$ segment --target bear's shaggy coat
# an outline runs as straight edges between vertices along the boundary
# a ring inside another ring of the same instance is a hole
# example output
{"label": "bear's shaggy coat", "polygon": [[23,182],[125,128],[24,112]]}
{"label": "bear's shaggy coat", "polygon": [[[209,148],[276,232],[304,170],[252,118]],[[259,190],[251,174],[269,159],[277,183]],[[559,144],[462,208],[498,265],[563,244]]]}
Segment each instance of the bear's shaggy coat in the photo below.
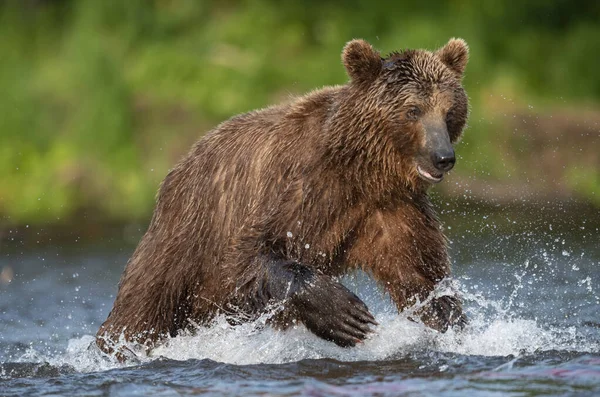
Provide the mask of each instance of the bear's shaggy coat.
{"label": "bear's shaggy coat", "polygon": [[[271,321],[281,329],[298,320],[314,333],[341,346],[352,346],[365,338],[375,320],[361,300],[336,281],[336,277],[358,268],[372,275],[389,293],[399,310],[426,300],[437,284],[451,274],[446,241],[427,195],[428,186],[442,178],[432,159],[436,141],[455,143],[462,133],[467,117],[467,97],[460,83],[468,56],[468,48],[462,39],[452,39],[439,51],[407,50],[383,58],[367,42],[355,39],[346,45],[341,56],[351,81],[346,85],[319,89],[289,103],[239,115],[223,123],[198,141],[184,159],[169,172],[161,186],[151,224],[124,270],[113,309],[98,332],[97,343],[105,352],[114,352],[114,344],[121,337],[151,346],[163,336],[175,335],[192,323],[207,324],[219,313],[235,312],[245,319],[261,313],[272,303],[282,302],[282,309]],[[450,325],[465,323],[460,303],[454,295],[434,298],[416,314],[429,326],[443,331]]]}

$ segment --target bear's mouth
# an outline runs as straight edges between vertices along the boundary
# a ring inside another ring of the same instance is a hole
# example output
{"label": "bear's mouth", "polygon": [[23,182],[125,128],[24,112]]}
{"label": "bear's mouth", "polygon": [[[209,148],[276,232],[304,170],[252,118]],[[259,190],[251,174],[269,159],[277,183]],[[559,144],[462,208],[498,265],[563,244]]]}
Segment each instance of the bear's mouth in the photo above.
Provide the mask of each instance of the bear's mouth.
{"label": "bear's mouth", "polygon": [[436,184],[442,181],[444,176],[443,173],[437,173],[429,172],[422,168],[421,166],[417,165],[417,170],[420,177],[426,181],[432,183]]}

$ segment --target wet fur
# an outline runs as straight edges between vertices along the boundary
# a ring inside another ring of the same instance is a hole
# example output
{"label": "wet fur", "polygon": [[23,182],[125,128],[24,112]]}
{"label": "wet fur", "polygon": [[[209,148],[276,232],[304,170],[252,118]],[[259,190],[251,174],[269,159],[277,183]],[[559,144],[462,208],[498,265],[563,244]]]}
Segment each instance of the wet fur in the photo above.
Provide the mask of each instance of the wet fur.
{"label": "wet fur", "polygon": [[[429,185],[417,176],[414,161],[423,146],[423,127],[406,119],[404,109],[413,102],[432,112],[443,113],[452,143],[459,138],[467,118],[467,99],[460,82],[466,61],[465,44],[450,42],[454,49],[443,49],[435,53],[413,49],[382,58],[368,43],[355,39],[344,48],[343,60],[351,80],[347,85],[318,89],[287,104],[239,115],[221,124],[196,143],[186,157],[170,171],[161,185],[151,225],[124,269],[114,307],[98,332],[98,344],[104,351],[113,352],[112,345],[123,332],[126,340],[152,345],[163,336],[173,336],[193,323],[207,324],[219,313],[234,311],[252,316],[265,310],[267,305],[276,301],[288,302],[292,297],[289,284],[306,295],[308,278],[323,281],[310,284],[326,291],[336,289],[334,277],[362,268],[383,285],[401,310],[427,297],[441,279],[451,275],[446,241],[426,193]],[[458,300],[452,297],[423,309],[422,318],[429,325],[442,331],[462,316]],[[285,329],[292,321],[309,321],[300,311],[316,298],[289,303],[273,324]]]}

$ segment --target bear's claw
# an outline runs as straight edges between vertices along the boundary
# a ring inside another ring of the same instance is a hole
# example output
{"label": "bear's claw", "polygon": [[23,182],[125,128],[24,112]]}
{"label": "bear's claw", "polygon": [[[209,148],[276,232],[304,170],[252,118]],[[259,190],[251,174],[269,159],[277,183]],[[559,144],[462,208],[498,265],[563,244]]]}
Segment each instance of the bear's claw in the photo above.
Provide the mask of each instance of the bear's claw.
{"label": "bear's claw", "polygon": [[298,313],[302,313],[300,319],[311,332],[326,340],[331,341],[342,347],[352,347],[366,339],[369,333],[373,331],[369,325],[378,325],[368,308],[357,296],[341,284],[326,276],[321,275],[315,276],[310,281],[304,284],[304,288],[293,297],[293,303]]}

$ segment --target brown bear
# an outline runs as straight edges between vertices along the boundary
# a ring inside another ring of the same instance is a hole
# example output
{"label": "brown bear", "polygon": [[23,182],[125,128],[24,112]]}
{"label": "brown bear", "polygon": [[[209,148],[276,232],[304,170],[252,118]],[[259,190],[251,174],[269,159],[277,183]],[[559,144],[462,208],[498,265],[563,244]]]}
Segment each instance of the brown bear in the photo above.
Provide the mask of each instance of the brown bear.
{"label": "brown bear", "polygon": [[452,295],[426,299],[441,280],[451,275],[446,240],[427,194],[428,187],[440,181],[456,162],[452,144],[458,140],[467,120],[468,102],[461,81],[468,58],[468,47],[462,39],[452,39],[438,51],[410,50],[395,52],[384,58],[364,40],[352,40],[343,48],[342,59],[350,79],[346,85],[322,88],[285,104],[246,113],[225,121],[197,142],[186,157],[170,171],[161,185],[150,226],[124,269],[114,307],[96,335],[99,348],[111,354],[120,338],[151,347],[163,337],[176,335],[179,331],[210,323],[218,313],[235,314],[238,319],[253,319],[275,305],[279,308],[269,321],[281,330],[299,321],[316,335],[341,346],[352,346],[365,339],[376,323],[365,304],[336,279],[354,269],[363,269],[384,287],[400,311],[418,302],[428,302],[415,313],[426,325],[440,331],[465,322],[459,299]]}

